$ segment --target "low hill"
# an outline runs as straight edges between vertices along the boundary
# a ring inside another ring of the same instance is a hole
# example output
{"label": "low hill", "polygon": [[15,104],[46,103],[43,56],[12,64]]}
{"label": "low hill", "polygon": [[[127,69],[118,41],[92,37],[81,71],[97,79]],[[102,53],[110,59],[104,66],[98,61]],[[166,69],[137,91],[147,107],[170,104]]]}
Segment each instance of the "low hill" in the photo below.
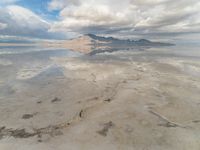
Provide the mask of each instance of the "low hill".
{"label": "low hill", "polygon": [[130,47],[146,47],[165,46],[170,46],[174,45],[170,43],[154,42],[144,39],[136,40],[124,39],[120,39],[112,37],[107,37],[99,36],[92,34],[85,34],[87,35],[80,36],[80,37],[58,43],[48,43],[48,45],[55,45],[63,47],[77,51],[84,53],[90,53],[94,51],[99,51],[103,50],[104,51],[112,49],[126,49]]}

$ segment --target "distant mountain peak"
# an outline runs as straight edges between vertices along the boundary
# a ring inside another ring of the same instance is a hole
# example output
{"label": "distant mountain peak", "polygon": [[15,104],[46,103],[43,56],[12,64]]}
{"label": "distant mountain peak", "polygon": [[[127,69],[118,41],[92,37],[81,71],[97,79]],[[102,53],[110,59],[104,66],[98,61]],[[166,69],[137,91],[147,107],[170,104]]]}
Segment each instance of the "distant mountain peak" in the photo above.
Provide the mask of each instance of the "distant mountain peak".
{"label": "distant mountain peak", "polygon": [[85,34],[85,36],[93,37],[97,37],[95,36],[97,35],[93,34],[87,33],[89,34]]}
{"label": "distant mountain peak", "polygon": [[150,43],[152,42],[146,39],[141,39],[139,40],[138,41],[138,42],[149,43]]}
{"label": "distant mountain peak", "polygon": [[100,36],[93,34],[86,34],[83,36],[89,37],[92,41],[96,43],[100,42],[104,42],[104,45],[106,41],[108,45],[109,43],[109,46],[114,46],[112,45],[118,46],[116,45],[121,46],[171,46],[175,44],[167,43],[157,42],[153,42],[149,40],[145,39],[134,40],[126,39],[120,39],[112,37],[108,37]]}
{"label": "distant mountain peak", "polygon": [[112,49],[118,49],[120,50],[133,48],[144,47],[149,47],[168,46],[173,46],[173,44],[167,43],[157,42],[153,42],[149,40],[145,39],[136,40],[124,39],[120,39],[112,37],[108,37],[100,36],[93,34],[86,34],[84,35],[74,39],[69,40],[64,43],[66,47],[73,49],[75,49],[78,51],[85,53],[89,53],[91,52],[96,53],[96,50],[100,50],[101,53],[103,49],[105,51]]}
{"label": "distant mountain peak", "polygon": [[112,37],[108,37],[98,36],[94,34],[86,34],[83,36],[87,36],[93,39],[94,40],[103,41],[104,42],[108,42],[117,40],[120,40]]}

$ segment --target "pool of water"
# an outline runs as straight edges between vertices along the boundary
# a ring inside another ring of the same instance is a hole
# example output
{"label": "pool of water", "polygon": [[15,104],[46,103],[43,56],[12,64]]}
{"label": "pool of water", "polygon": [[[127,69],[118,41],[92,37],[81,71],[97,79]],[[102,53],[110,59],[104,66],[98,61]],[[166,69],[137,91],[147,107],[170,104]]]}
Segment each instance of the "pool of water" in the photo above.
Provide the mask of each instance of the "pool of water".
{"label": "pool of water", "polygon": [[55,78],[63,78],[62,67],[58,66],[52,58],[57,57],[59,58],[64,57],[78,57],[78,58],[101,62],[106,61],[128,61],[147,62],[152,63],[150,62],[168,63],[175,66],[189,74],[200,77],[200,50],[198,46],[173,46],[171,47],[162,47],[143,49],[128,49],[123,50],[112,51],[112,53],[106,52],[102,53],[98,53],[95,55],[84,55],[77,52],[65,49],[55,48],[33,47],[0,47],[0,99],[2,95],[12,94],[13,90],[11,87],[15,86],[19,86],[24,87],[25,85],[30,86],[34,84],[41,84],[49,80],[53,80]]}
{"label": "pool of water", "polygon": [[8,95],[12,93],[12,87],[20,85],[23,83],[28,83],[29,80],[39,83],[39,81],[43,80],[48,80],[48,78],[54,78],[57,76],[62,76],[62,72],[60,66],[57,66],[53,60],[51,59],[54,57],[78,57],[82,55],[80,53],[65,49],[60,49],[33,47],[0,47],[0,97],[3,95],[8,94]]}

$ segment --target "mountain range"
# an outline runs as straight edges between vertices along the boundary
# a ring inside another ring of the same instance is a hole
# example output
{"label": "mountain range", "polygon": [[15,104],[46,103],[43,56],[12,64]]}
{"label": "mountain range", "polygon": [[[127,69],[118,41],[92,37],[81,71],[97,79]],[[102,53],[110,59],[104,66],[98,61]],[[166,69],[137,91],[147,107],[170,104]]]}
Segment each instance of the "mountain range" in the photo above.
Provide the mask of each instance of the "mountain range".
{"label": "mountain range", "polygon": [[143,48],[156,47],[167,46],[171,46],[175,45],[170,43],[154,42],[144,39],[136,40],[124,39],[120,39],[112,37],[107,37],[99,36],[92,34],[85,34],[87,35],[80,36],[80,37],[69,40],[63,41],[65,42],[60,43],[62,46],[63,47],[77,51],[84,53],[97,53],[106,51],[110,52],[118,50],[136,49]]}
{"label": "mountain range", "polygon": [[139,50],[148,48],[153,47],[171,46],[175,45],[170,43],[154,42],[144,39],[136,40],[124,39],[120,39],[112,37],[96,36],[98,35],[90,34],[86,34],[73,39],[67,40],[37,40],[33,41],[24,39],[17,39],[11,40],[13,39],[4,40],[0,40],[0,46],[45,46],[50,47],[71,49],[72,50],[87,54],[93,54],[105,52],[111,52],[119,50]]}
{"label": "mountain range", "polygon": [[128,46],[126,45],[139,46],[170,46],[174,45],[170,43],[154,42],[144,39],[136,40],[125,39],[121,39],[110,37],[105,37],[99,36],[92,34],[87,34],[84,36],[87,36],[92,39],[93,43],[96,44],[94,43],[104,42],[104,44],[109,45],[124,45]]}

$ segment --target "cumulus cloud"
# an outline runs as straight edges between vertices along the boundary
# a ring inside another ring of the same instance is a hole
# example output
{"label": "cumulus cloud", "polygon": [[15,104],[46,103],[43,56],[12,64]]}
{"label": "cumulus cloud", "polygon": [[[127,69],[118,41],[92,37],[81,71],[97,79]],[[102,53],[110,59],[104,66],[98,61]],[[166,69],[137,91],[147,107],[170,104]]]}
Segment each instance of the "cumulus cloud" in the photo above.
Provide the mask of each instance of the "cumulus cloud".
{"label": "cumulus cloud", "polygon": [[59,12],[57,20],[47,21],[38,15],[27,9],[20,6],[10,5],[21,0],[0,0],[0,10],[0,34],[3,35],[26,36],[44,38],[62,38],[74,36],[87,33],[104,34],[120,36],[137,37],[167,37],[185,34],[200,33],[200,1],[198,0],[141,0],[68,0],[49,0],[48,6],[47,10],[51,13]]}
{"label": "cumulus cloud", "polygon": [[79,4],[79,0],[54,0],[50,1],[50,3],[48,5],[48,9],[51,10],[60,10],[67,6],[68,4],[72,5],[71,4],[75,5]]}
{"label": "cumulus cloud", "polygon": [[87,32],[105,34],[119,34],[123,35],[132,34],[148,35],[153,34],[165,35],[171,33],[183,33],[200,32],[200,0],[181,0],[177,1],[171,0],[110,0],[86,0],[82,1],[76,0],[52,0],[49,4],[50,10],[60,10],[60,20],[54,23],[51,27],[50,31],[61,31],[70,32],[85,33]]}
{"label": "cumulus cloud", "polygon": [[0,32],[1,35],[5,35],[24,36],[40,38],[52,38],[60,35],[53,34],[48,32],[48,31],[50,27],[50,23],[46,21],[31,11],[25,8],[15,5],[9,5],[4,8],[0,8]]}

